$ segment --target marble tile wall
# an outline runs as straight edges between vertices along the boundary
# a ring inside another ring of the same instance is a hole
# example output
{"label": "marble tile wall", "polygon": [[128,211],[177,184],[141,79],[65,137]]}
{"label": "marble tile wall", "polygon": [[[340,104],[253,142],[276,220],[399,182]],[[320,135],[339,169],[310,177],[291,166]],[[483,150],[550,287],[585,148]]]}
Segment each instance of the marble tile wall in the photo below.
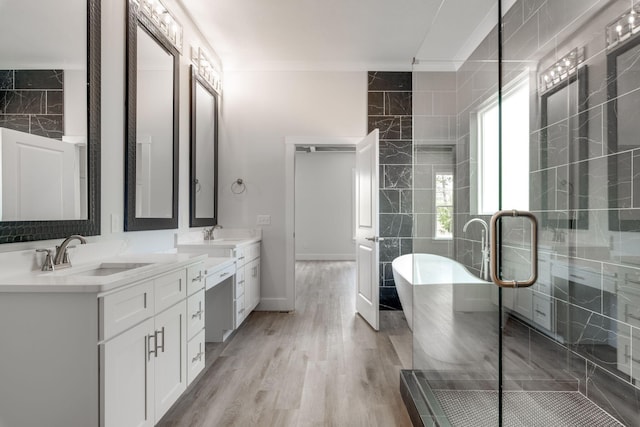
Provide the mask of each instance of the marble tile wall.
{"label": "marble tile wall", "polygon": [[401,309],[392,274],[391,262],[400,255],[412,252],[413,217],[412,212],[413,196],[412,187],[413,183],[412,170],[413,157],[412,138],[412,72],[377,72],[373,71],[368,73],[368,131],[378,128],[380,132],[380,150],[379,219],[380,237],[385,238],[380,244],[380,309]]}
{"label": "marble tile wall", "polygon": [[[530,134],[531,181],[530,209],[536,213],[541,224],[540,237],[541,276],[530,292],[530,314],[519,314],[530,326],[556,342],[561,360],[572,362],[569,370],[580,378],[582,392],[626,425],[636,425],[640,417],[640,238],[639,232],[640,180],[636,159],[640,158],[637,117],[640,71],[636,66],[640,48],[617,61],[627,74],[612,75],[605,42],[605,27],[631,6],[628,0],[518,0],[504,17],[503,72],[505,83],[527,69],[531,75]],[[497,34],[494,30],[457,72],[456,229],[455,248],[456,258],[477,273],[479,266],[479,233],[462,234],[461,225],[473,215],[471,204],[475,165],[472,151],[474,110],[497,91]],[[583,111],[575,114],[568,107],[565,116],[543,128],[537,80],[540,73],[575,47],[584,47],[587,94]],[[508,268],[527,270],[526,230],[519,225],[509,230],[505,249],[515,261]],[[559,126],[586,126],[586,132],[575,132],[552,147],[567,155],[551,155],[545,151],[546,138]],[[566,203],[562,198],[580,185],[580,180],[589,184],[582,203]],[[568,205],[570,217],[587,218],[581,227],[571,227],[566,220],[547,221],[543,218],[561,218]],[[541,322],[536,310],[550,316],[550,323]],[[565,194],[559,191],[561,184],[566,187]],[[610,91],[613,84],[619,93]]]}
{"label": "marble tile wall", "polygon": [[63,85],[64,79],[63,70],[0,70],[0,126],[11,129],[56,139],[61,139],[64,133],[64,100]]}

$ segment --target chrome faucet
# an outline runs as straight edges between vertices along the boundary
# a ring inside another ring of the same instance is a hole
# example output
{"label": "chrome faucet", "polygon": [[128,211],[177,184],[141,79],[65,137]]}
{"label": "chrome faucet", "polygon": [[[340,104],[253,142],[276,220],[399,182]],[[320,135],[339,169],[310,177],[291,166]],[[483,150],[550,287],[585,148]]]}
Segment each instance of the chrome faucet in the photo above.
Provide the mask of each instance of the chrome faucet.
{"label": "chrome faucet", "polygon": [[468,226],[472,223],[476,222],[480,223],[483,227],[481,237],[481,245],[482,261],[480,271],[480,275],[483,280],[490,281],[489,274],[489,257],[490,253],[489,244],[488,240],[489,228],[486,221],[481,218],[475,218],[471,219],[464,224],[462,231],[466,233]]}
{"label": "chrome faucet", "polygon": [[83,236],[79,235],[72,235],[67,238],[58,246],[56,246],[56,251],[53,262],[54,268],[64,268],[71,267],[71,265],[67,249],[69,247],[69,243],[73,240],[79,240],[81,244],[87,244],[86,240]]}
{"label": "chrome faucet", "polygon": [[215,229],[220,229],[224,228],[220,225],[217,224],[207,229],[203,229],[203,236],[204,240],[214,240],[214,233]]}
{"label": "chrome faucet", "polygon": [[52,255],[52,250],[48,249],[37,249],[36,252],[42,252],[46,253],[44,262],[42,266],[42,271],[53,271],[57,269],[72,267],[67,249],[74,247],[68,244],[73,240],[79,240],[83,244],[87,243],[85,238],[80,235],[71,235],[63,241],[60,245],[56,247],[55,255]]}

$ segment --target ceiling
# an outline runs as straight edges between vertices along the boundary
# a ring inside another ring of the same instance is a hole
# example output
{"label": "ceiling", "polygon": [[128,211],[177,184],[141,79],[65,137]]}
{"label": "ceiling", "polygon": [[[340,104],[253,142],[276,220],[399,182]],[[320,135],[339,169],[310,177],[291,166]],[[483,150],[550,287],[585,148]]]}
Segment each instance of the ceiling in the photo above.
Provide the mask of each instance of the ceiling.
{"label": "ceiling", "polygon": [[497,21],[497,0],[210,0],[180,0],[183,5],[223,62],[225,69],[342,70],[411,70],[413,58],[418,58],[424,69],[452,69],[472,51]]}

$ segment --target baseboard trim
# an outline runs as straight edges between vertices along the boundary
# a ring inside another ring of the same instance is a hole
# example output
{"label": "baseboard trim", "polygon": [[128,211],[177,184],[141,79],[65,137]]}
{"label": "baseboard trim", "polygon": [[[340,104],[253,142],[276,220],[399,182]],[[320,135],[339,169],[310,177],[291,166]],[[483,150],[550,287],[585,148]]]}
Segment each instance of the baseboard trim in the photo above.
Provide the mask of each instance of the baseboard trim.
{"label": "baseboard trim", "polygon": [[355,254],[296,254],[296,261],[355,261]]}

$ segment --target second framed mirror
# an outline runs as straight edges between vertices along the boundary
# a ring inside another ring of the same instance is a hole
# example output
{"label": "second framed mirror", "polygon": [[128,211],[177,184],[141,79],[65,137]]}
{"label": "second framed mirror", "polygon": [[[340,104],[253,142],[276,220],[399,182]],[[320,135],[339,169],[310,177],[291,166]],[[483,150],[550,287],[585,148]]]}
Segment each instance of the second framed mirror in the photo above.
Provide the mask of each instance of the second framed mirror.
{"label": "second framed mirror", "polygon": [[191,112],[190,117],[191,121],[190,144],[190,227],[210,226],[217,224],[217,183],[218,149],[218,94],[208,82],[198,76],[197,69],[192,64],[191,69]]}
{"label": "second framed mirror", "polygon": [[130,0],[128,4],[127,45],[127,113],[125,171],[125,231],[178,228],[178,153],[179,51],[153,22],[141,11],[137,2]]}

